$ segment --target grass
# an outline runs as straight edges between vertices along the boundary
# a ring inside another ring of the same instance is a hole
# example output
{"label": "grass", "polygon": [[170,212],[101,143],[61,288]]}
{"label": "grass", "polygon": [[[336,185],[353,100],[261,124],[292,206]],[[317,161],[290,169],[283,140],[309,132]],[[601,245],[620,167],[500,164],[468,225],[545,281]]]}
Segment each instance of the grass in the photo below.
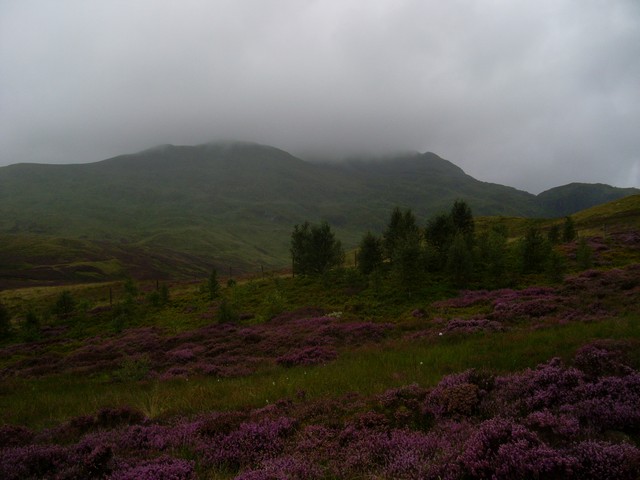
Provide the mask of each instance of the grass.
{"label": "grass", "polygon": [[[307,398],[336,397],[353,392],[364,395],[380,393],[386,389],[415,382],[423,386],[433,386],[445,375],[471,368],[491,370],[500,373],[511,372],[534,366],[556,355],[568,359],[581,345],[597,339],[632,339],[640,341],[640,320],[636,315],[589,323],[576,323],[533,331],[521,329],[502,333],[443,337],[428,341],[391,339],[382,344],[343,352],[336,361],[316,367],[268,367],[251,376],[227,379],[200,377],[168,381],[132,381],[114,382],[107,376],[86,378],[69,375],[61,375],[29,380],[14,379],[5,382],[0,393],[0,423],[21,424],[37,428],[54,425],[75,416],[92,413],[101,408],[128,405],[136,407],[154,419],[179,415],[193,415],[209,411],[261,407],[282,398],[295,398],[298,391],[305,391]],[[640,357],[633,360],[640,365]]]}
{"label": "grass", "polygon": [[[207,411],[259,407],[285,397],[294,398],[298,391],[305,391],[307,398],[337,397],[352,392],[368,395],[415,382],[427,387],[435,384],[445,375],[471,368],[487,369],[498,373],[515,371],[534,366],[555,356],[567,359],[582,345],[597,339],[622,339],[640,342],[640,319],[636,308],[618,312],[616,317],[589,323],[579,322],[532,329],[523,324],[505,332],[468,335],[446,335],[410,340],[401,334],[428,325],[428,320],[415,319],[410,313],[418,307],[430,312],[432,302],[456,295],[456,290],[440,276],[433,273],[410,292],[390,279],[380,283],[361,277],[351,268],[320,278],[290,278],[287,274],[268,273],[249,278],[235,277],[237,285],[222,288],[222,294],[237,313],[252,314],[244,322],[248,324],[262,323],[280,313],[303,307],[315,307],[327,312],[341,312],[343,319],[394,323],[395,332],[383,342],[341,350],[336,360],[322,366],[284,368],[272,362],[263,365],[252,375],[236,378],[220,378],[200,376],[166,381],[139,381],[134,367],[85,376],[61,374],[25,379],[4,377],[0,382],[0,424],[11,423],[41,428],[105,407],[129,405],[138,408],[153,419],[177,415],[195,415]],[[132,302],[121,325],[115,326],[114,312],[104,308],[125,303],[126,294],[122,281],[103,283],[24,288],[0,291],[0,300],[8,309],[17,328],[28,311],[36,311],[43,326],[68,326],[64,341],[44,347],[43,353],[64,356],[81,346],[84,339],[95,336],[110,337],[122,329],[143,326],[154,326],[171,335],[205,326],[213,322],[220,299],[211,301],[202,290],[203,279],[189,282],[168,282],[170,301],[169,305],[153,306],[149,295],[156,290],[156,282],[139,282],[140,295]],[[615,214],[636,218],[640,197],[635,196],[589,210],[575,216],[576,228],[581,233],[600,224],[601,217]],[[640,261],[638,249],[611,244],[611,249],[600,254],[609,267]],[[511,234],[523,232],[531,223],[545,229],[555,221],[499,218],[478,220],[478,229],[489,228],[492,222],[505,223]],[[52,307],[63,290],[69,290],[80,306],[78,314],[71,318],[60,318],[52,313]],[[488,313],[481,303],[453,313],[465,318]],[[617,309],[604,291],[598,301],[609,312]],[[0,370],[22,359],[15,355],[8,355],[0,360]],[[543,279],[535,276],[520,277],[519,284],[540,284]],[[97,266],[115,271],[119,262],[114,260]],[[219,279],[224,286],[228,276],[226,271],[219,271]],[[632,360],[640,366],[639,351]]]}

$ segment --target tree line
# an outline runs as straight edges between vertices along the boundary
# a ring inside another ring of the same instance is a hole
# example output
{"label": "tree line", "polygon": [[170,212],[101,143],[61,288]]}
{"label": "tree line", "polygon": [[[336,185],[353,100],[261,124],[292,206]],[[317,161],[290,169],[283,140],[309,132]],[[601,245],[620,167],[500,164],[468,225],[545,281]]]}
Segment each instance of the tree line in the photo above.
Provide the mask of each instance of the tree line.
{"label": "tree line", "polygon": [[[357,248],[357,268],[361,274],[391,277],[407,287],[417,284],[430,274],[443,276],[456,286],[463,287],[475,283],[488,287],[498,287],[509,283],[519,274],[547,274],[551,280],[558,281],[566,269],[566,258],[553,247],[562,242],[570,242],[577,237],[572,217],[566,217],[562,227],[556,224],[549,229],[546,235],[533,225],[519,241],[509,243],[507,227],[503,224],[497,224],[477,234],[471,207],[464,200],[456,200],[448,211],[432,216],[422,228],[410,209],[394,208],[381,236],[368,232],[364,234]],[[297,275],[320,275],[343,264],[345,254],[341,244],[326,221],[317,226],[306,222],[295,226],[291,236],[291,251],[293,271]],[[586,269],[590,266],[590,251],[585,241],[581,239],[576,253],[578,265]]]}

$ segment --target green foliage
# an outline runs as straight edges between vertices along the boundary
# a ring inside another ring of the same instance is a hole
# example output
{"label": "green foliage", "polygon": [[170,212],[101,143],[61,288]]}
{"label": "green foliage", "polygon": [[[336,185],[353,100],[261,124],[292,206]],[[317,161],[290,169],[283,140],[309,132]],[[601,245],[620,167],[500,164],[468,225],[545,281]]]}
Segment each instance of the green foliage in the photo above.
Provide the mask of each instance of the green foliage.
{"label": "green foliage", "polygon": [[396,243],[393,261],[391,267],[392,274],[394,278],[399,284],[403,288],[410,292],[415,290],[422,279],[424,269],[421,260],[422,253],[419,241],[416,236],[410,235],[401,239]]}
{"label": "green foliage", "polygon": [[479,236],[477,244],[477,267],[483,277],[483,283],[489,286],[496,286],[504,283],[504,275],[507,268],[507,233],[504,227],[493,228]]}
{"label": "green foliage", "polygon": [[548,257],[551,251],[548,243],[542,235],[539,229],[535,227],[530,227],[525,236],[521,241],[521,271],[524,273],[539,273],[544,271]]}
{"label": "green foliage", "polygon": [[393,263],[395,258],[398,254],[400,248],[406,248],[407,244],[419,242],[419,229],[416,223],[415,217],[410,209],[406,209],[404,212],[397,206],[392,212],[388,225],[383,234],[383,242],[384,252],[389,260]]}
{"label": "green foliage", "polygon": [[454,203],[451,209],[451,213],[450,213],[455,233],[462,235],[465,240],[469,244],[471,244],[473,239],[475,226],[471,209],[465,201],[457,199]]}
{"label": "green foliage", "polygon": [[155,307],[161,307],[166,305],[170,302],[169,290],[168,286],[164,283],[159,285],[159,287],[153,292],[149,293],[148,298],[149,302]]}
{"label": "green foliage", "polygon": [[37,314],[33,310],[29,310],[26,315],[24,321],[22,325],[21,333],[22,337],[25,341],[32,341],[37,340],[40,336],[40,320]]}
{"label": "green foliage", "polygon": [[131,277],[128,277],[125,281],[123,285],[124,291],[126,296],[131,298],[135,298],[139,295],[139,291],[138,287],[134,281]]}
{"label": "green foliage", "polygon": [[451,216],[443,213],[432,217],[427,223],[425,230],[425,237],[428,243],[432,245],[441,255],[444,265],[444,260],[449,247],[455,235],[455,228]]}
{"label": "green foliage", "polygon": [[576,259],[579,269],[584,270],[591,268],[592,266],[593,250],[588,244],[585,238],[580,238],[577,246],[576,253]]}
{"label": "green foliage", "polygon": [[367,232],[360,242],[358,253],[358,270],[364,275],[368,275],[382,267],[383,261],[383,245],[381,240],[370,232]]}
{"label": "green foliage", "polygon": [[278,315],[282,313],[285,309],[285,300],[284,296],[281,291],[278,289],[269,293],[265,295],[265,296],[262,308],[262,316],[264,320],[269,320]]}
{"label": "green foliage", "polygon": [[567,185],[556,187],[541,193],[537,197],[539,204],[546,209],[549,215],[555,217],[560,217],[572,214],[595,206],[640,193],[637,188],[619,188],[601,184],[572,183]]}
{"label": "green foliage", "polygon": [[344,252],[340,241],[336,239],[327,222],[323,222],[318,226],[309,224],[309,221],[301,225],[295,225],[294,230],[291,235],[291,246],[290,250],[292,257],[294,274],[315,276],[324,274],[331,269],[342,264],[344,260]]}
{"label": "green foliage", "polygon": [[547,259],[546,268],[546,274],[548,279],[553,283],[560,283],[563,281],[564,275],[566,272],[566,263],[563,255],[558,252],[552,249]]}
{"label": "green foliage", "polygon": [[217,269],[213,268],[209,277],[207,284],[207,289],[209,297],[212,300],[217,298],[220,294],[220,285],[218,281],[217,274]]}
{"label": "green foliage", "polygon": [[570,216],[566,216],[563,228],[562,240],[566,243],[572,241],[576,238],[576,234],[575,225],[573,220]]}
{"label": "green foliage", "polygon": [[[594,195],[595,186],[586,186],[592,193],[581,194],[573,189],[554,204],[563,211],[542,205],[543,194],[536,196],[510,188],[477,181],[449,162],[433,154],[403,155],[388,162],[367,161],[337,165],[310,164],[277,149],[255,145],[203,145],[191,147],[168,147],[86,165],[16,165],[0,169],[0,182],[3,194],[0,219],[0,230],[14,233],[1,235],[3,250],[0,254],[0,264],[18,266],[32,278],[47,272],[54,279],[71,278],[75,281],[116,279],[129,269],[141,277],[162,272],[177,278],[207,277],[209,271],[191,255],[197,256],[208,262],[226,262],[246,271],[262,264],[269,269],[289,265],[288,245],[289,223],[273,222],[274,217],[291,219],[291,224],[302,222],[311,212],[334,223],[346,248],[355,247],[365,229],[386,223],[389,206],[401,200],[412,209],[420,221],[462,196],[474,206],[474,213],[532,217],[565,215],[589,205],[582,203],[577,209],[566,200],[576,197],[605,201],[638,191],[614,189],[615,197]],[[213,190],[220,201],[209,201]],[[141,268],[153,270],[138,273]],[[56,268],[41,269],[42,265]]]}
{"label": "green foliage", "polygon": [[424,265],[421,261],[422,254],[420,230],[417,225],[415,217],[410,209],[403,211],[397,206],[393,211],[383,235],[383,246],[384,252],[390,261],[392,274],[396,282],[403,288],[413,291],[421,280]]}
{"label": "green foliage", "polygon": [[472,253],[466,240],[462,232],[456,234],[447,254],[447,261],[446,270],[449,275],[457,286],[461,287],[466,286],[469,282],[473,273],[473,262]]}
{"label": "green foliage", "polygon": [[119,369],[114,372],[113,377],[115,381],[126,382],[139,381],[146,378],[151,368],[151,363],[150,358],[146,355],[141,355],[137,356],[130,356],[123,360]]}
{"label": "green foliage", "polygon": [[223,298],[218,308],[217,315],[217,319],[218,323],[235,323],[239,320],[239,316],[236,310],[226,298]]}
{"label": "green foliage", "polygon": [[555,245],[559,243],[560,241],[560,226],[557,224],[555,224],[550,227],[548,231],[547,238],[549,242],[551,245]]}
{"label": "green foliage", "polygon": [[60,317],[65,317],[71,315],[74,311],[76,307],[76,302],[69,290],[63,290],[58,297],[55,304],[53,308],[53,313]]}

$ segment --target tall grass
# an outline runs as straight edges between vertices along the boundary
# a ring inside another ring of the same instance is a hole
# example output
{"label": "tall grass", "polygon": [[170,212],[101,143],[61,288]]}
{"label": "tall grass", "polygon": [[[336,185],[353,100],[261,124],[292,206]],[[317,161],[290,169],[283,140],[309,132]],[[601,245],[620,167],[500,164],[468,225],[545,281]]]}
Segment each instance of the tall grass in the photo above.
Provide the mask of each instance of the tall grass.
{"label": "tall grass", "polygon": [[[235,378],[196,377],[166,381],[135,381],[113,382],[107,376],[86,378],[64,375],[28,380],[15,379],[5,383],[0,395],[0,423],[22,424],[38,428],[55,424],[75,416],[92,413],[100,408],[128,405],[139,409],[154,419],[176,415],[192,415],[213,410],[224,410],[264,406],[283,398],[293,398],[303,390],[307,398],[334,397],[354,392],[365,395],[377,393],[396,386],[415,382],[424,386],[433,386],[445,375],[470,368],[487,369],[497,373],[515,371],[534,366],[556,355],[568,359],[578,347],[595,339],[640,339],[640,320],[630,316],[590,323],[575,323],[533,331],[519,330],[501,333],[443,337],[427,340],[392,339],[384,343],[343,352],[336,361],[321,366],[288,368],[273,366],[247,377]],[[640,356],[633,361],[640,364]]]}

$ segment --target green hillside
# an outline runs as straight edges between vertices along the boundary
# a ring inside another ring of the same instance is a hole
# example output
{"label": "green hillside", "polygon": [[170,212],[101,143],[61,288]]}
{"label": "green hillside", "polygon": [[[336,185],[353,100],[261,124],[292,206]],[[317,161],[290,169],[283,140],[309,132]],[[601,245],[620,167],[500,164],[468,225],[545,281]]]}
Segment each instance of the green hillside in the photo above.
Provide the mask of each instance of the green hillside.
{"label": "green hillside", "polygon": [[640,190],[635,188],[618,188],[603,184],[572,183],[567,185],[556,187],[541,193],[538,196],[539,202],[543,207],[559,216],[567,215],[626,196],[640,194]]}
{"label": "green hillside", "polygon": [[[289,235],[294,224],[328,220],[347,249],[354,247],[367,229],[380,234],[394,206],[411,207],[422,225],[433,215],[445,210],[457,197],[468,201],[476,215],[504,215],[514,217],[559,217],[549,202],[541,204],[537,196],[509,187],[478,181],[448,161],[432,153],[399,155],[385,160],[360,159],[338,164],[306,162],[276,148],[248,143],[213,143],[196,146],[163,146],[94,163],[74,165],[19,164],[0,168],[0,262],[5,280],[17,272],[31,272],[35,278],[45,279],[47,270],[56,279],[108,278],[118,272],[157,277],[172,274],[182,278],[200,274],[214,266],[248,272],[264,268],[280,268],[289,264]],[[623,190],[609,187],[606,195],[623,194]],[[62,259],[41,252],[65,251]],[[581,189],[580,200],[590,196]]]}

